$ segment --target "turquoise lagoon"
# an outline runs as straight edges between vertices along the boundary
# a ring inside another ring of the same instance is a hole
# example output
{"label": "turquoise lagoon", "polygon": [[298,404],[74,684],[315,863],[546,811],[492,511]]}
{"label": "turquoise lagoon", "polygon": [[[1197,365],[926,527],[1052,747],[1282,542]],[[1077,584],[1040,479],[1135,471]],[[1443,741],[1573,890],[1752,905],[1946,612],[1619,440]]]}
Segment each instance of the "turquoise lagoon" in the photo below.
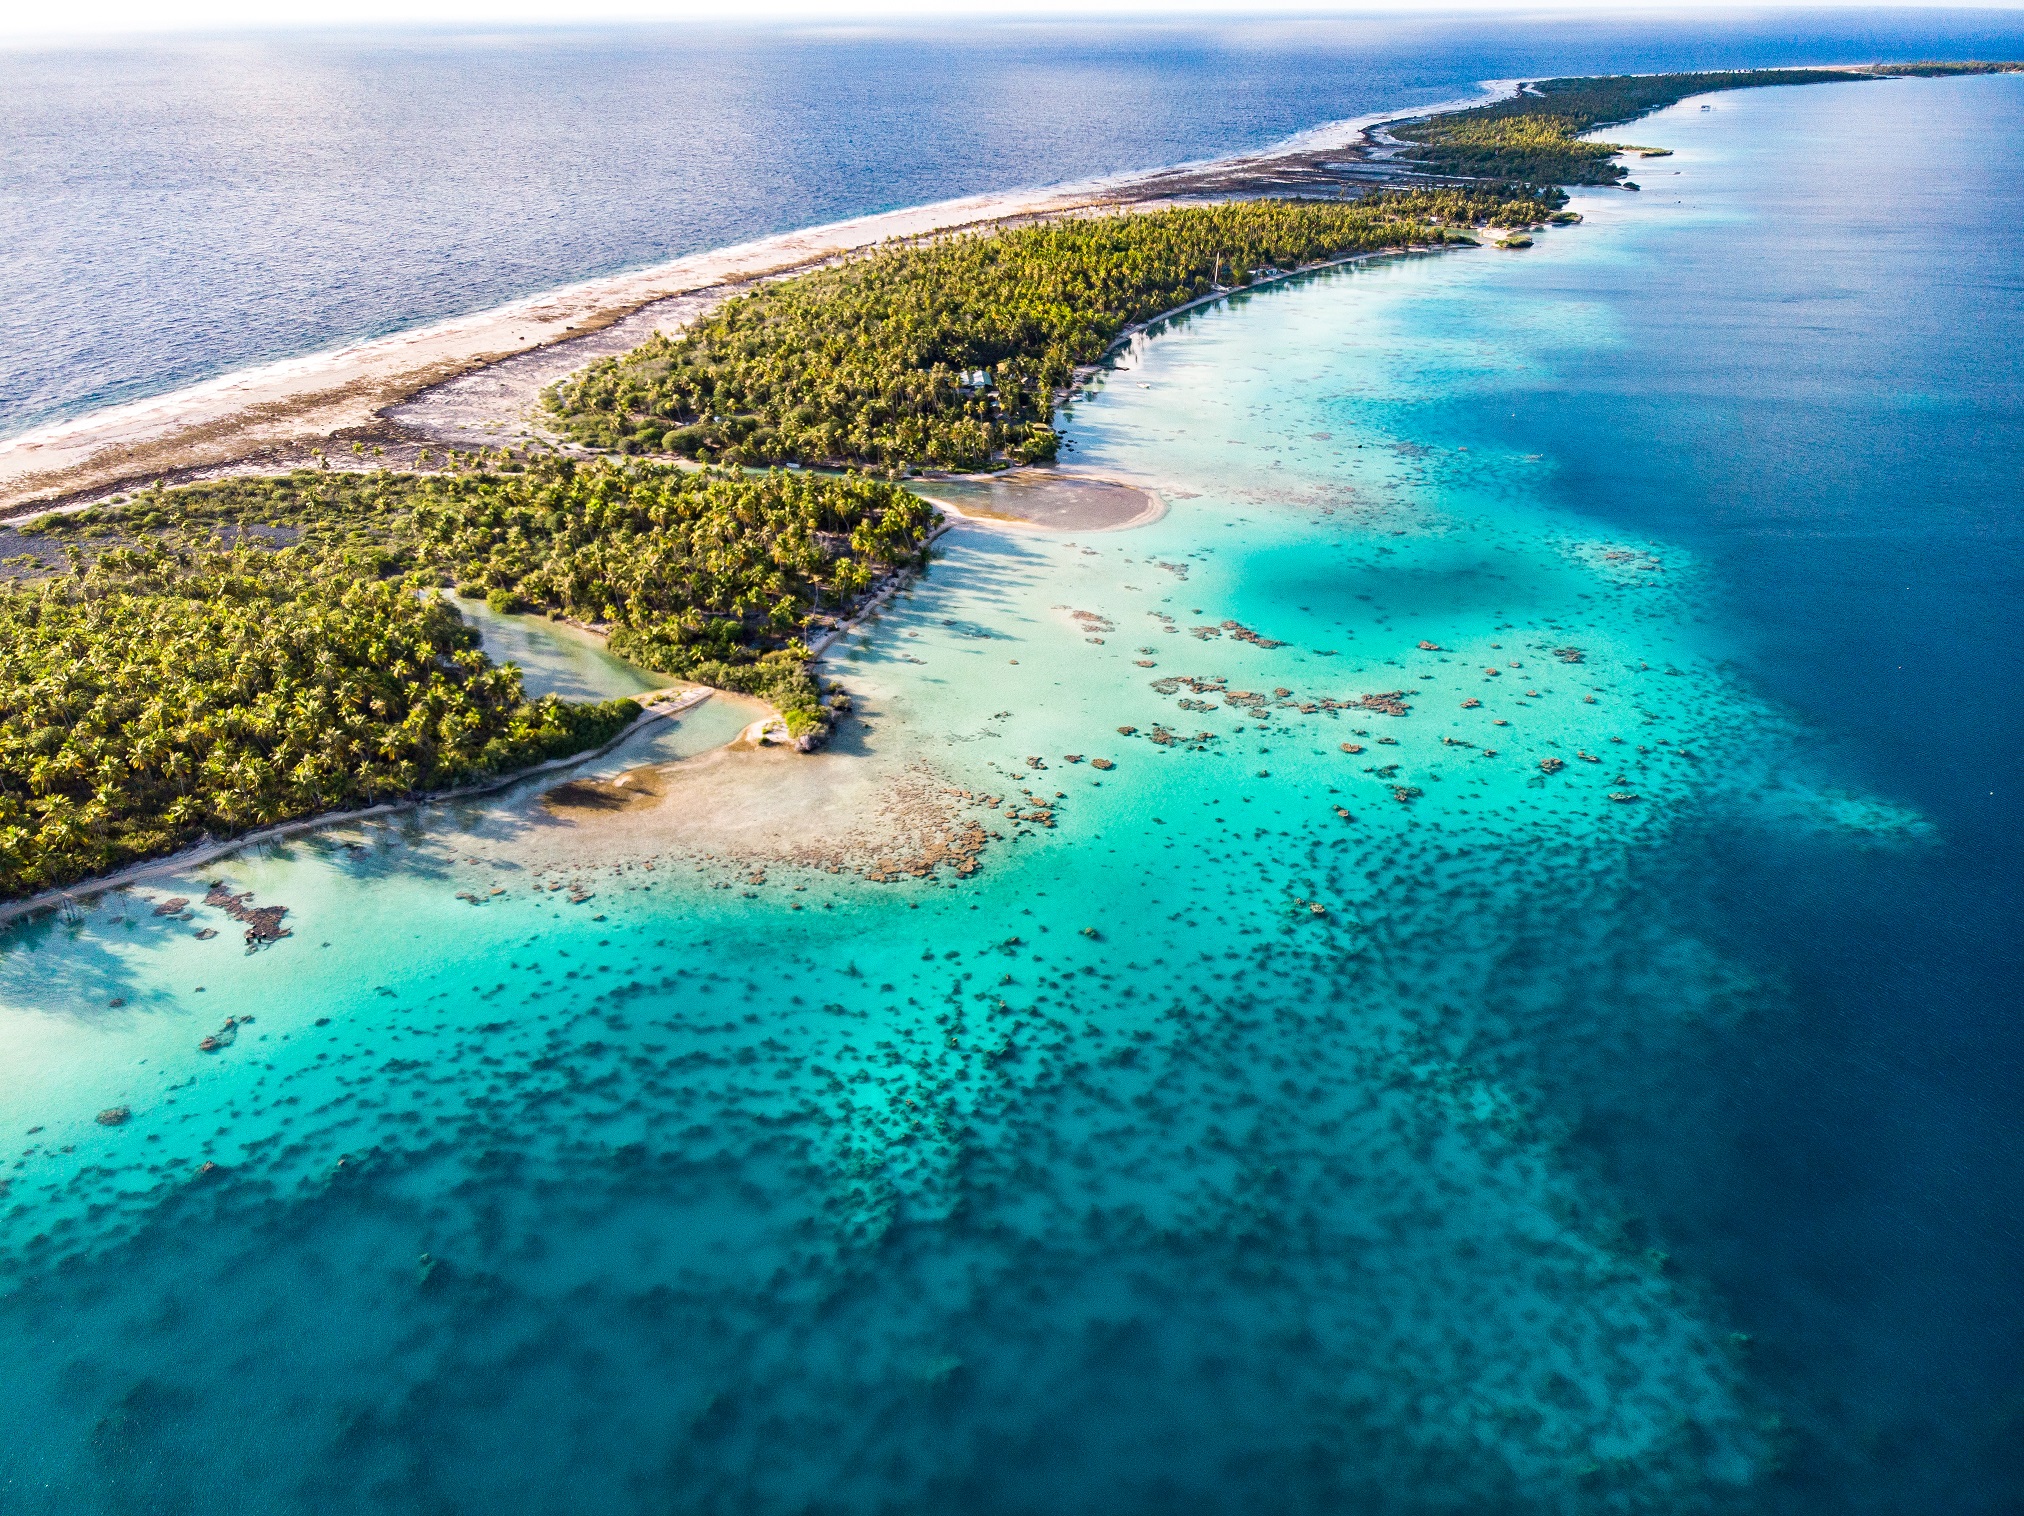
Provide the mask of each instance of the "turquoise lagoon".
{"label": "turquoise lagoon", "polygon": [[[1785,192],[1834,173],[1853,123],[1883,143],[2018,112],[2024,92],[2005,80],[1771,92],[1667,111],[1635,134],[1680,149],[1639,196],[1595,193],[1532,250],[1395,258],[1254,292],[1146,333],[1072,407],[1075,464],[1156,488],[1170,508],[1149,527],[1078,535],[959,525],[926,578],[828,660],[860,705],[835,762],[884,764],[1054,816],[1052,828],[1005,821],[975,877],[882,885],[816,870],[692,859],[609,826],[596,864],[554,862],[559,822],[528,792],[317,835],[10,929],[0,961],[0,1128],[10,1137],[0,1201],[0,1490],[15,1511],[1078,1510],[1626,1511],[1895,1509],[1911,1487],[1991,1510],[2007,1488],[2003,1368],[1947,1374],[1944,1333],[1902,1332],[1895,1356],[1950,1421],[1915,1459],[1889,1453],[1911,1422],[1832,1324],[1894,1322],[1883,1287],[1808,1305],[1809,1267],[1763,1212],[1819,1214],[1802,1178],[1776,1194],[1741,1193],[1777,1070],[1861,1013],[1853,993],[1823,1022],[1818,940],[1793,932],[1793,875],[1874,897],[1947,887],[1959,797],[1895,766],[1780,656],[1780,604],[1817,618],[1854,571],[1819,513],[1771,532],[1814,547],[1742,551],[1707,519],[1749,515],[1749,488],[1714,489],[1715,456],[1674,445],[1681,414],[1752,446],[1753,400],[1714,382],[1745,317],[1790,348],[1781,295],[1732,300],[1724,250],[1841,245],[1841,229]],[[1832,351],[1801,394],[1827,444],[1779,431],[1796,493],[1810,456],[1849,459],[1872,393],[1836,394]],[[251,954],[219,913],[153,914],[217,878],[288,908],[293,937]],[[1982,627],[2014,621],[2015,528],[1937,484],[1989,571]],[[689,760],[732,737],[743,713],[715,701],[597,767]],[[1933,367],[1924,414],[2015,402],[2014,372]],[[2001,1242],[1953,1290],[1990,1290],[1977,1335],[2006,1341]],[[1834,1256],[1884,1278],[1851,1210]],[[1901,279],[1929,248],[1869,244]],[[560,661],[540,626],[487,628]],[[1733,900],[1738,879],[1776,882],[1775,900]]]}

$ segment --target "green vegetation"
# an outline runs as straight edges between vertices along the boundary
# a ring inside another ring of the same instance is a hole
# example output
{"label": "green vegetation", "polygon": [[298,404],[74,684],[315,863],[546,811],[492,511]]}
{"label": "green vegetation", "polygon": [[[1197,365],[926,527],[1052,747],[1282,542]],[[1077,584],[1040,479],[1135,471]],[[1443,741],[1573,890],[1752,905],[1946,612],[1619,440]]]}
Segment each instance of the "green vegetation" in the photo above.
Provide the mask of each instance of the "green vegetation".
{"label": "green vegetation", "polygon": [[1584,133],[1628,122],[1696,94],[1766,86],[1843,82],[1862,76],[1841,70],[1755,70],[1662,75],[1556,79],[1527,84],[1516,97],[1392,128],[1393,136],[1416,146],[1408,159],[1425,171],[1467,178],[1492,178],[1540,184],[1608,185],[1623,181],[1628,171],[1611,160],[1618,153],[1659,151],[1625,144],[1580,141]]}
{"label": "green vegetation", "polygon": [[[826,731],[830,710],[810,669],[808,641],[892,570],[924,561],[934,510],[896,485],[868,478],[734,471],[783,462],[969,470],[1054,457],[1053,409],[1062,391],[1126,329],[1225,287],[1355,254],[1457,240],[1483,225],[1510,230],[1501,247],[1528,247],[1527,227],[1574,219],[1556,185],[1622,183],[1618,152],[1664,153],[1579,138],[1702,92],[1850,80],[1848,71],[1794,70],[1541,81],[1513,99],[1395,128],[1419,169],[1478,182],[1462,188],[1377,191],[1358,201],[1256,201],[1064,220],[888,247],[732,300],[688,331],[593,365],[547,395],[559,425],[580,443],[627,453],[659,450],[735,470],[501,456],[428,475],[315,471],[137,494],[90,513],[41,519],[0,552],[0,897],[19,897],[217,835],[497,775],[604,743],[639,711],[631,700],[586,707],[526,696],[516,671],[494,667],[440,589],[480,596],[499,612],[535,609],[604,629],[614,651],[652,670],[765,697],[806,740]],[[1910,63],[1865,71],[1869,77],[2015,71],[2014,64]]]}
{"label": "green vegetation", "polygon": [[591,707],[525,697],[517,671],[493,666],[439,588],[445,586],[608,626],[615,651],[658,671],[759,694],[780,707],[797,734],[826,724],[803,636],[896,565],[921,560],[933,509],[898,487],[861,478],[727,476],[669,467],[542,460],[512,475],[474,470],[433,475],[303,473],[141,493],[123,506],[32,523],[0,589],[0,895],[18,897],[215,836],[486,777],[604,743],[639,712],[629,699]]}
{"label": "green vegetation", "polygon": [[1875,66],[1864,70],[1817,69],[1764,70],[1556,79],[1525,85],[1517,97],[1393,128],[1393,136],[1416,145],[1408,160],[1429,172],[1464,178],[1489,178],[1537,184],[1609,185],[1623,181],[1628,171],[1610,160],[1618,153],[1666,156],[1669,150],[1579,140],[1584,133],[1626,123],[1697,94],[1762,87],[1851,82],[1877,78],[1995,73],[2024,71],[2024,64],[1924,62]]}
{"label": "green vegetation", "polygon": [[1557,79],[1527,85],[1518,97],[1393,128],[1411,147],[1407,161],[1427,172],[1478,182],[1454,189],[1381,191],[1351,202],[1266,200],[1090,217],[893,246],[735,298],[689,329],[597,363],[553,387],[545,398],[559,428],[579,444],[626,453],[664,453],[735,466],[789,462],[895,470],[919,466],[965,471],[1054,458],[1053,405],[1078,368],[1096,361],[1125,328],[1267,270],[1292,269],[1360,253],[1454,238],[1451,228],[1531,226],[1564,203],[1554,185],[1624,183],[1618,153],[1664,156],[1668,149],[1581,140],[1583,135],[1707,92],[1892,76],[2013,70],[2012,63],[1913,63],[1862,70],[1767,70]]}
{"label": "green vegetation", "polygon": [[1941,77],[2024,72],[2024,62],[2006,61],[1949,61],[1927,60],[1896,64],[1877,65],[1863,71],[1876,77]]}
{"label": "green vegetation", "polygon": [[1010,461],[1041,462],[1054,457],[1053,405],[1077,367],[1096,361],[1122,330],[1227,285],[1244,285],[1262,271],[1290,269],[1358,253],[1439,241],[1449,226],[1533,224],[1562,202],[1555,193],[1486,189],[1377,194],[1352,202],[1259,201],[1064,220],[886,248],[740,296],[677,337],[656,336],[631,353],[595,364],[552,389],[548,402],[562,428],[581,444],[630,452],[656,450],[730,464],[806,463],[975,470]]}

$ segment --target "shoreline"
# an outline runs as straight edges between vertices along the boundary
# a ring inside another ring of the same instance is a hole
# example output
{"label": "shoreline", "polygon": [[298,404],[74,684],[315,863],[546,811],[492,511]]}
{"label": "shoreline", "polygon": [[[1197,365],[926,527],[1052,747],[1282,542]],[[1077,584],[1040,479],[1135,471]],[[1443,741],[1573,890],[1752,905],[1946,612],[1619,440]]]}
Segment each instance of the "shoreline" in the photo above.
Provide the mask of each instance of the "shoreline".
{"label": "shoreline", "polygon": [[[1321,124],[1259,150],[1046,187],[974,195],[833,222],[692,254],[644,268],[577,282],[483,310],[330,349],[242,369],[161,395],[45,425],[0,442],[0,512],[16,517],[163,480],[265,459],[280,467],[299,466],[315,444],[381,438],[426,446],[437,438],[389,414],[453,383],[538,356],[595,359],[594,339],[669,302],[685,307],[671,313],[683,326],[751,283],[791,275],[885,242],[1164,200],[1228,197],[1308,184],[1381,186],[1393,172],[1371,154],[1375,127],[1480,104],[1515,92],[1515,81],[1485,81],[1478,96]],[[1339,165],[1315,161],[1329,152],[1348,155]]]}
{"label": "shoreline", "polygon": [[[1053,477],[1046,480],[1018,480],[1020,486],[1030,488],[1052,487],[1072,493],[1079,488],[1128,491],[1142,496],[1145,503],[1135,514],[1124,520],[1092,522],[1080,520],[1060,521],[1040,520],[1010,512],[979,509],[975,500],[966,505],[950,498],[946,485],[969,483],[961,479],[916,481],[909,487],[952,520],[935,534],[937,538],[957,522],[989,530],[1005,529],[1067,535],[1103,534],[1134,529],[1161,520],[1170,507],[1153,486],[1110,476],[1084,475],[1058,469],[1049,471]],[[1002,483],[1006,476],[991,476]]]}
{"label": "shoreline", "polygon": [[391,800],[360,809],[304,817],[233,837],[202,843],[104,875],[44,891],[20,901],[0,903],[0,929],[41,911],[59,909],[65,904],[95,898],[153,876],[193,869],[252,847],[321,829],[438,804],[484,797],[540,775],[572,767],[608,754],[649,725],[693,710],[718,692],[711,687],[698,685],[646,693],[634,698],[642,707],[640,715],[604,744],[470,785]]}
{"label": "shoreline", "polygon": [[[0,442],[0,521],[83,505],[159,483],[183,484],[224,474],[344,465],[323,456],[323,445],[380,445],[411,462],[419,448],[558,440],[527,425],[529,406],[552,379],[639,343],[650,330],[678,331],[725,299],[761,281],[795,275],[879,244],[1094,211],[1202,201],[1453,184],[1461,180],[1391,161],[1406,147],[1383,128],[1481,107],[1516,95],[1520,79],[1479,80],[1476,94],[1317,124],[1254,150],[1066,182],[958,197],[787,231],[531,293],[499,305],[236,370],[154,396],[37,426]],[[507,377],[509,409],[490,408],[477,431],[422,404],[465,382]],[[1860,76],[1887,64],[1821,64],[1819,69]],[[531,381],[514,371],[530,359],[552,370]],[[1788,66],[1755,73],[1805,72]]]}
{"label": "shoreline", "polygon": [[[708,686],[691,686],[671,701],[666,690],[633,697],[643,703],[643,713],[604,745],[465,787],[404,798],[357,810],[303,817],[236,837],[202,843],[153,860],[143,860],[114,873],[43,891],[23,901],[0,904],[0,930],[25,917],[123,888],[145,878],[195,868],[259,844],[378,816],[497,793],[522,781],[586,762],[614,750],[647,724],[692,709],[715,692]],[[1152,484],[1096,476],[1057,466],[1051,470],[1007,470],[1006,474],[1052,474],[1056,487],[1127,491],[1140,495],[1145,503],[1126,520],[1103,522],[1037,520],[1010,513],[979,512],[930,493],[936,485],[965,484],[971,476],[919,481],[915,491],[943,514],[923,548],[946,536],[958,522],[984,529],[1082,534],[1124,531],[1159,521],[1170,507]],[[1479,246],[1472,241],[1356,253],[1293,269],[1276,270],[1242,286],[1220,287],[1122,330],[1095,362],[1076,369],[1071,391],[1102,370],[1136,337],[1185,312],[1227,300],[1233,295],[1379,258]],[[813,674],[838,642],[876,623],[879,613],[920,577],[923,569],[903,569],[895,574],[810,645],[807,666]],[[777,711],[747,729],[757,746],[794,746],[772,740]],[[10,522],[84,506],[80,504],[19,513]],[[597,628],[569,623],[595,636]],[[975,476],[981,482],[1006,475]]]}
{"label": "shoreline", "polygon": [[[448,800],[483,797],[532,778],[585,762],[611,751],[651,721],[688,709],[708,697],[708,690],[696,690],[688,700],[669,702],[664,693],[642,701],[648,708],[608,742],[595,749],[544,762],[467,787],[410,796],[360,810],[303,817],[234,838],[200,844],[154,860],[144,860],[118,872],[44,891],[26,900],[0,906],[0,924],[80,898],[92,898],[142,878],[192,868],[267,841]],[[1146,504],[1127,519],[1102,522],[1051,522],[1008,512],[980,511],[940,496],[935,483],[961,483],[961,479],[929,482],[916,491],[946,512],[944,521],[927,539],[932,543],[950,528],[949,517],[987,527],[1080,533],[1122,530],[1153,522],[1165,513],[1166,502],[1147,484],[1091,477],[1079,481],[1086,485],[1129,490],[1143,497]],[[1276,270],[1242,286],[1220,287],[1122,330],[1095,362],[1076,370],[1076,386],[1103,368],[1136,337],[1189,310],[1229,299],[1233,295],[1368,260],[1482,244],[1457,240],[1356,253],[1302,267]],[[919,576],[912,571],[896,575],[811,647],[807,665],[814,670],[836,643],[875,619],[887,604]],[[980,200],[974,198],[836,225],[862,228],[935,213],[951,206],[974,207]],[[1369,123],[1342,123],[1315,133],[1332,136],[1355,129],[1369,142],[1375,125],[1439,113],[1432,107],[1408,114],[1387,115]],[[727,257],[748,257],[755,248],[777,246],[780,238],[680,261],[694,266]],[[487,321],[537,302],[524,301],[483,314]],[[232,386],[229,378],[201,387],[206,394],[222,393]],[[1148,183],[1176,172],[1162,169],[1155,174],[1135,176],[1134,183]],[[1218,161],[1224,164],[1266,161],[1266,155]],[[142,405],[143,410],[159,409],[176,396]],[[763,271],[739,282],[741,288],[768,275]],[[806,238],[834,228],[818,228],[789,238]],[[1062,469],[1060,482],[1072,487],[1077,481]],[[932,225],[921,236],[948,229]],[[835,256],[834,251],[820,255],[819,262]],[[302,367],[302,361],[291,360],[290,369]],[[0,444],[0,456],[8,452],[8,444]],[[0,491],[4,491],[4,471],[0,471]],[[973,219],[960,225],[981,224]]]}

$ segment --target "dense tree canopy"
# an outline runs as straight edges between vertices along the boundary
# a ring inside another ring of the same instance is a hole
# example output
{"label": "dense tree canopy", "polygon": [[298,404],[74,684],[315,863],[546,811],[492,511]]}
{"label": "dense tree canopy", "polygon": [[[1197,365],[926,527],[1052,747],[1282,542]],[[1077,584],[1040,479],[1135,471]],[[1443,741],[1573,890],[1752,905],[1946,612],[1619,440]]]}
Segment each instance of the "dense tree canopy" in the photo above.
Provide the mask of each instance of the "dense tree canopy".
{"label": "dense tree canopy", "polygon": [[491,667],[453,609],[394,583],[354,580],[327,564],[281,564],[273,552],[244,548],[195,560],[143,549],[107,554],[82,575],[0,594],[0,873],[6,895],[29,894],[193,841],[504,770],[602,741],[638,711],[629,701],[591,709],[523,698],[517,672]]}
{"label": "dense tree canopy", "polygon": [[1349,202],[1259,201],[1087,217],[887,247],[836,266],[760,287],[674,337],[658,335],[631,353],[596,363],[552,389],[549,402],[564,429],[580,443],[629,451],[655,450],[732,463],[802,462],[979,469],[1000,461],[1042,461],[1053,457],[1052,405],[1079,365],[1093,363],[1122,330],[1225,285],[1246,283],[1262,270],[1293,268],[1355,253],[1440,241],[1447,225],[1529,225],[1552,207],[1539,198],[1492,191],[1379,194]]}
{"label": "dense tree canopy", "polygon": [[213,836],[500,773],[607,741],[638,711],[630,700],[588,707],[525,697],[517,670],[493,666],[440,588],[447,585],[607,625],[617,651],[659,671],[766,694],[804,731],[823,719],[801,639],[824,609],[838,610],[895,564],[917,560],[935,516],[919,498],[878,481],[781,475],[732,477],[666,467],[542,462],[516,473],[372,474],[302,473],[145,493],[118,507],[36,522],[0,593],[0,895],[21,896]]}
{"label": "dense tree canopy", "polygon": [[1849,82],[1865,78],[2016,71],[2020,65],[2005,63],[1911,63],[1876,66],[1861,70],[1831,69],[1754,70],[1551,79],[1525,85],[1515,97],[1391,128],[1393,136],[1416,145],[1408,160],[1427,171],[1460,177],[1556,184],[1608,185],[1625,180],[1629,171],[1611,160],[1619,153],[1651,151],[1624,144],[1580,141],[1584,133],[1629,122],[1694,95],[1751,88]]}

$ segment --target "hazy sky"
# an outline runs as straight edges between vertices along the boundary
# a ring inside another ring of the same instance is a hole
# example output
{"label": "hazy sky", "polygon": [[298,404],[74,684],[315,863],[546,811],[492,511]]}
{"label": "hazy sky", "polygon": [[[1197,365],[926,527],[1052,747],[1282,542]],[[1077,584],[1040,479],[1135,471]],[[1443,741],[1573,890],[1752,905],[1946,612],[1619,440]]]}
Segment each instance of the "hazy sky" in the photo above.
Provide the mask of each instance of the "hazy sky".
{"label": "hazy sky", "polygon": [[[301,26],[416,24],[506,24],[680,20],[726,22],[1003,15],[1089,16],[1093,13],[1141,16],[1189,14],[1427,16],[1483,11],[1561,16],[1625,12],[1711,15],[1744,7],[1701,0],[1441,0],[1417,4],[1409,0],[1347,0],[1343,3],[1289,3],[1285,0],[968,0],[619,0],[282,0],[76,0],[60,5],[36,5],[27,0],[0,0],[0,36],[244,29]],[[1960,0],[1879,0],[1895,8],[1955,6]],[[1842,0],[1814,0],[1807,8],[1859,8]],[[2016,9],[2024,0],[1998,0],[1982,8]]]}

